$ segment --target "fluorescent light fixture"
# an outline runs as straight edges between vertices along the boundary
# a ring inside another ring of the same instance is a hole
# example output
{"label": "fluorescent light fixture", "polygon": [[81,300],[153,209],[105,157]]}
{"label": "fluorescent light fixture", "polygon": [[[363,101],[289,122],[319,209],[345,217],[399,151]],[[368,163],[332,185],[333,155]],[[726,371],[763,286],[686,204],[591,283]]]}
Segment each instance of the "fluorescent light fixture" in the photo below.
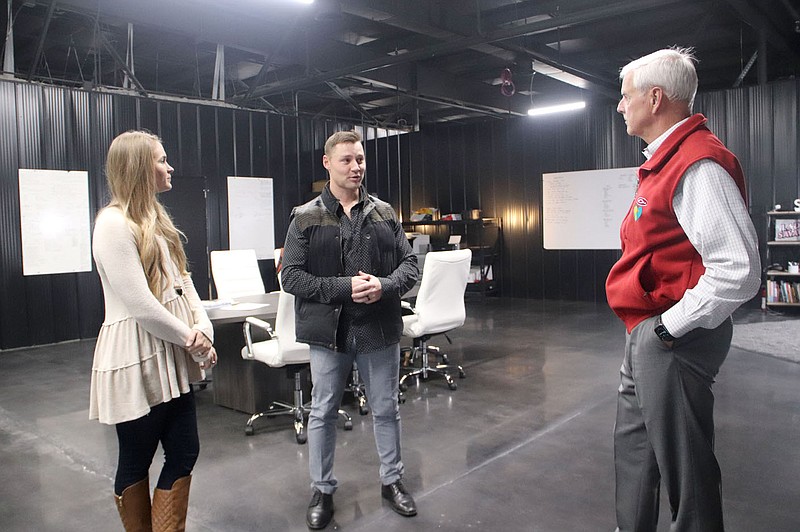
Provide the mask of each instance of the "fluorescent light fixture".
{"label": "fluorescent light fixture", "polygon": [[574,102],[565,104],[542,107],[528,109],[528,116],[537,116],[555,113],[577,110],[585,108],[586,104],[584,101]]}

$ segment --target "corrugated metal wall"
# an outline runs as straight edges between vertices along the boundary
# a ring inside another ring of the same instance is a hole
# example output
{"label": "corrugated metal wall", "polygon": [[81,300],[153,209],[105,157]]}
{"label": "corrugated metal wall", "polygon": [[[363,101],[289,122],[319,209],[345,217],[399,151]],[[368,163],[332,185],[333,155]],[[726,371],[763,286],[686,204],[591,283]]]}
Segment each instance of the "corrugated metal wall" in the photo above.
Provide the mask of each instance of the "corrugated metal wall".
{"label": "corrugated metal wall", "polygon": [[[291,207],[307,199],[312,181],[326,178],[320,160],[326,136],[350,125],[294,118],[188,102],[156,100],[0,80],[0,316],[0,349],[95,337],[103,316],[102,294],[96,272],[22,277],[17,176],[20,167],[89,171],[91,208],[95,210],[106,202],[102,169],[107,148],[116,133],[140,126],[160,134],[177,175],[205,177],[208,186],[207,217],[210,250],[227,247],[227,175],[274,177],[276,244],[282,244]],[[534,120],[518,119],[469,125],[432,127],[409,135],[390,136],[373,129],[366,144],[369,190],[391,203],[404,217],[420,206],[438,206],[443,213],[482,209],[484,215],[504,218],[505,248],[502,272],[498,272],[503,296],[604,302],[604,279],[619,253],[615,251],[549,251],[542,248],[541,173],[632,166],[642,163],[641,142],[627,137],[622,119],[610,105],[581,113]],[[800,193],[800,139],[797,134],[799,81],[785,81],[762,87],[738,89],[697,96],[696,110],[709,116],[711,127],[739,157],[749,179],[752,212],[760,237],[766,233],[764,212],[777,202],[788,206]]]}
{"label": "corrugated metal wall", "polygon": [[[549,172],[636,166],[643,162],[642,141],[627,136],[621,117],[611,105],[581,113],[462,126],[445,126],[427,129],[412,139],[411,159],[411,209],[436,205],[444,212],[459,212],[480,207],[486,215],[504,218],[505,252],[500,283],[503,296],[605,302],[604,282],[608,272],[619,255],[619,251],[555,251],[542,249],[541,174]],[[765,86],[727,90],[698,96],[694,110],[709,117],[709,126],[739,157],[749,181],[751,213],[760,238],[763,258],[766,217],[764,213],[777,202],[789,208],[793,199],[800,197],[800,139],[798,135],[800,83],[794,79]]]}
{"label": "corrugated metal wall", "polygon": [[[20,234],[18,184],[18,169],[89,170],[90,206],[95,213],[107,200],[103,167],[108,146],[116,135],[131,128],[147,128],[161,137],[177,176],[206,177],[207,191],[208,250],[228,248],[227,179],[229,175],[274,177],[276,244],[282,245],[291,208],[308,198],[313,180],[326,178],[321,162],[323,142],[333,131],[353,127],[349,124],[295,118],[189,102],[144,99],[133,96],[93,92],[4,80],[0,82],[0,248],[3,254],[0,269],[0,350],[96,336],[103,317],[102,293],[97,272],[23,277]],[[400,168],[401,138],[372,128],[366,146],[370,159],[370,189],[400,208],[401,175],[409,176]],[[208,279],[194,279],[200,290]]]}

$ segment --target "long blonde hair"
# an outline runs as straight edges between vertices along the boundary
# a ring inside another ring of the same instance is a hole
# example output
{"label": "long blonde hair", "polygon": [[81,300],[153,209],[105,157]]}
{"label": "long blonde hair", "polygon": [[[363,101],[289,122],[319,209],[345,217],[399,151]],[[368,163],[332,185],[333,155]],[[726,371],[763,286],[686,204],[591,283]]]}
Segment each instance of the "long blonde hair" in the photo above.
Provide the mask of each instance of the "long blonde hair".
{"label": "long blonde hair", "polygon": [[182,274],[187,273],[187,262],[183,244],[186,236],[175,227],[169,215],[157,199],[155,159],[154,154],[161,141],[157,136],[145,131],[136,131],[132,130],[121,134],[112,141],[107,157],[106,172],[111,198],[108,207],[119,207],[126,217],[133,231],[142,264],[151,292],[157,297],[162,297],[163,281],[168,275],[164,268],[161,248],[158,244],[156,236],[164,236],[171,256]]}

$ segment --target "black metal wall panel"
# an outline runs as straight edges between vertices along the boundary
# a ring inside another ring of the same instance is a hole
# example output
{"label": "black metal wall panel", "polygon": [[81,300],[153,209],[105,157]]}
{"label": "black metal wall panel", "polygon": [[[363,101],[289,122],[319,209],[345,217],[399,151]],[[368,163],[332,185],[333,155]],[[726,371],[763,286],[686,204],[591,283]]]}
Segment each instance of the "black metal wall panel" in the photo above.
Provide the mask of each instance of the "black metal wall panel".
{"label": "black metal wall panel", "polygon": [[178,107],[178,122],[179,140],[177,157],[177,161],[179,165],[180,172],[185,175],[203,175],[199,144],[200,134],[198,105],[181,103]]}
{"label": "black metal wall panel", "polygon": [[[505,253],[501,284],[504,296],[605,301],[604,283],[608,272],[619,256],[619,251],[551,251],[542,249],[541,218],[541,175],[546,172],[637,166],[643,162],[642,141],[626,134],[624,122],[613,106],[589,110],[584,114],[532,122],[525,120],[476,125],[429,128],[409,139],[413,157],[422,157],[423,161],[413,165],[409,211],[427,205],[451,207],[451,198],[463,192],[449,179],[453,168],[475,168],[481,175],[479,205],[469,206],[483,209],[484,215],[504,217]],[[799,91],[797,81],[791,80],[767,86],[724,91],[698,96],[695,108],[709,117],[709,127],[723,139],[738,156],[748,176],[753,217],[760,238],[764,236],[763,213],[777,202],[787,207],[800,193],[800,140],[797,132]],[[453,139],[459,139],[466,150],[452,148]],[[471,152],[481,154],[477,162],[470,159]]]}
{"label": "black metal wall panel", "polygon": [[[107,149],[108,144],[103,144],[102,139],[111,138],[111,127],[106,120],[93,126],[92,112],[97,108],[90,93],[78,90],[72,91],[64,91],[70,103],[71,129],[69,133],[72,149],[70,156],[73,169],[89,170],[89,185],[90,189],[89,200],[91,212],[95,212],[106,203],[106,189],[104,167],[104,153],[99,153]],[[88,338],[97,335],[98,324],[102,322],[104,312],[102,294],[99,278],[93,266],[93,271],[78,274],[77,299],[80,320],[78,338]],[[94,227],[94,218],[90,221]],[[102,99],[108,102],[108,97]]]}
{"label": "black metal wall panel", "polygon": [[[275,180],[275,243],[282,246],[291,208],[307,199],[312,181],[327,177],[321,163],[323,141],[334,131],[352,128],[350,124],[294,118],[208,105],[157,100],[0,80],[0,290],[0,349],[95,336],[103,316],[102,294],[96,272],[23,278],[22,274],[17,176],[19,168],[85,169],[89,171],[91,208],[95,211],[107,202],[103,162],[113,136],[131,128],[147,128],[162,135],[171,160],[180,163],[180,174],[206,177],[210,250],[227,248],[227,176],[237,174],[265,175]],[[376,129],[366,130],[370,188],[397,208],[404,218],[420,207],[435,206],[448,213],[480,208],[484,216],[504,218],[506,247],[502,271],[498,271],[502,296],[605,301],[604,280],[619,251],[542,250],[541,173],[639,165],[643,161],[641,140],[627,136],[624,123],[612,104],[567,117],[533,121],[525,118],[474,124],[431,127],[416,133],[391,137]],[[778,201],[788,207],[800,193],[800,139],[797,133],[800,82],[791,80],[764,86],[699,95],[695,107],[709,116],[709,125],[740,158],[749,179],[751,210],[761,238],[765,236],[763,213]]]}
{"label": "black metal wall panel", "polygon": [[799,197],[798,192],[798,158],[797,151],[798,139],[797,135],[798,113],[797,96],[795,92],[790,90],[790,86],[783,84],[777,84],[772,86],[771,96],[774,108],[782,110],[773,117],[773,166],[776,200],[787,208],[791,208],[793,200]]}
{"label": "black metal wall panel", "polygon": [[[162,140],[163,145],[169,161],[172,162],[179,158],[180,138],[177,103],[169,101],[167,102],[157,102],[158,127],[157,134]],[[184,173],[183,170],[175,173],[180,174]]]}
{"label": "black metal wall panel", "polygon": [[377,138],[377,136],[374,140],[367,142],[365,149],[365,154],[369,153],[368,157],[372,157],[375,163],[370,176],[368,190],[376,195],[380,198],[387,200],[390,196],[390,164],[388,137]]}
{"label": "black metal wall panel", "polygon": [[210,189],[215,191],[219,200],[219,225],[220,231],[217,237],[223,245],[223,249],[228,249],[229,243],[227,184],[227,177],[236,175],[236,166],[233,121],[233,114],[231,110],[219,107],[216,111],[216,121],[217,135],[215,139],[218,158],[217,165],[217,172],[207,176]]}
{"label": "black metal wall panel", "polygon": [[[70,110],[64,89],[44,86],[42,90],[43,123],[42,128],[42,150],[44,158],[44,168],[63,170],[70,170],[68,147],[68,125],[70,121]],[[77,274],[72,273],[46,276],[50,286],[52,306],[50,318],[53,322],[52,333],[57,342],[75,338],[80,326],[77,291]]]}
{"label": "black metal wall panel", "polygon": [[137,128],[147,130],[158,135],[160,129],[158,108],[161,102],[153,100],[143,99],[137,98]]}
{"label": "black metal wall panel", "polygon": [[[112,96],[111,106],[113,119],[112,130],[117,134],[144,127],[140,122],[139,118],[140,114],[139,99],[133,97],[120,95]],[[150,130],[155,132],[156,130]]]}
{"label": "black metal wall panel", "polygon": [[[17,123],[18,139],[18,148],[20,168],[31,169],[40,169],[45,168],[43,153],[44,123],[43,87],[38,85],[17,85],[17,105],[23,119]],[[51,289],[50,276],[36,276],[24,276],[22,280],[25,290],[24,297],[18,301],[19,311],[24,314],[27,320],[27,329],[34,345],[47,343],[47,339],[55,337],[53,314],[53,299]]]}
{"label": "black metal wall panel", "polygon": [[268,172],[268,163],[269,157],[267,139],[267,125],[268,115],[264,114],[251,114],[250,117],[251,153],[252,165],[252,176],[275,177]]}
{"label": "black metal wall panel", "polygon": [[2,292],[0,299],[0,347],[18,345],[17,336],[28,339],[27,322],[19,309],[19,302],[24,301],[24,288],[21,282],[21,245],[19,235],[18,169],[20,168],[17,155],[18,151],[16,88],[14,84],[0,83],[0,261],[0,288]]}
{"label": "black metal wall panel", "polygon": [[230,176],[253,177],[252,166],[252,155],[251,148],[252,144],[251,133],[250,113],[243,111],[232,111],[232,132],[230,139],[232,144],[233,162],[233,167]]}
{"label": "black metal wall panel", "polygon": [[[25,83],[2,81],[0,86],[0,247],[3,251],[0,272],[0,349],[95,336],[103,318],[102,292],[96,272],[24,277],[22,272],[17,175],[19,168],[85,169],[89,172],[90,204],[94,213],[108,201],[104,172],[105,156],[111,140],[122,131],[145,128],[160,135],[178,176],[201,175],[208,184],[208,245],[210,249],[227,248],[227,176],[236,174],[267,175],[276,179],[276,242],[282,246],[291,208],[304,200],[312,180],[326,177],[321,164],[322,145],[329,134],[352,125],[310,121],[207,105],[157,100]],[[298,137],[301,126],[306,128],[307,135],[303,140]],[[384,156],[386,168],[392,163]]]}
{"label": "black metal wall panel", "polygon": [[279,116],[268,116],[267,125],[267,148],[266,152],[267,164],[267,175],[274,178],[273,189],[275,200],[275,243],[277,247],[282,247],[285,240],[285,233],[288,226],[288,217],[295,202],[294,197],[290,197],[290,189],[287,185],[286,168],[286,161],[284,145],[285,141],[284,118]]}

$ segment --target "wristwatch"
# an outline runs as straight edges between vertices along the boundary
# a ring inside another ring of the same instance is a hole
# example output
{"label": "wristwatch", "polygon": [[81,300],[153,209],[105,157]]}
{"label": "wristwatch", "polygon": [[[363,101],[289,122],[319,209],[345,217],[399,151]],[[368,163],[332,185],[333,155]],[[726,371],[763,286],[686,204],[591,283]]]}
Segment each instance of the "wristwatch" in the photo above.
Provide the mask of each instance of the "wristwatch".
{"label": "wristwatch", "polygon": [[659,337],[659,339],[665,342],[671,342],[675,340],[675,339],[669,332],[662,322],[661,315],[659,315],[656,322],[654,329],[655,334]]}

